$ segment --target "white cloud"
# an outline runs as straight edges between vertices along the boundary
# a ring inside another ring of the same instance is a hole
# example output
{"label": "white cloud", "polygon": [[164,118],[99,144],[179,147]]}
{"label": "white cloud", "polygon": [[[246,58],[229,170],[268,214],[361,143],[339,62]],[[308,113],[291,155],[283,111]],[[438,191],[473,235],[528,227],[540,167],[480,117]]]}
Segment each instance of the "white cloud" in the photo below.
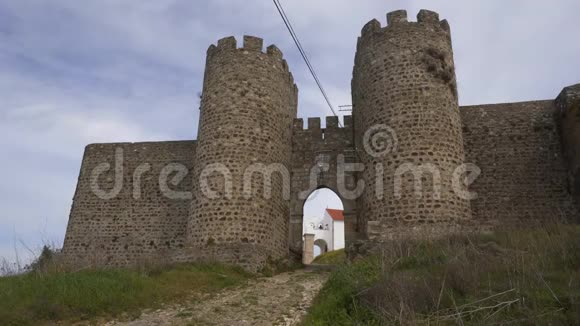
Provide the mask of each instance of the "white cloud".
{"label": "white cloud", "polygon": [[[69,159],[79,157],[84,146],[89,143],[102,142],[129,142],[149,140],[161,140],[169,138],[167,134],[156,132],[154,128],[149,129],[142,121],[133,118],[122,112],[127,112],[126,108],[136,105],[131,100],[113,97],[109,98],[96,97],[82,92],[74,94],[67,94],[68,90],[10,75],[6,75],[0,79],[0,85],[4,86],[0,92],[0,96],[6,99],[0,112],[0,143],[6,146],[24,150],[57,154]],[[13,139],[19,139],[18,144],[13,143]]]}
{"label": "white cloud", "polygon": [[22,136],[29,138],[34,142],[45,141],[56,146],[61,146],[67,142],[84,144],[91,143],[160,140],[166,137],[146,132],[144,128],[125,118],[110,112],[102,111],[78,112],[59,109],[51,105],[19,107],[7,112],[3,131],[8,130],[5,134],[17,135],[24,126],[33,130],[26,130]]}

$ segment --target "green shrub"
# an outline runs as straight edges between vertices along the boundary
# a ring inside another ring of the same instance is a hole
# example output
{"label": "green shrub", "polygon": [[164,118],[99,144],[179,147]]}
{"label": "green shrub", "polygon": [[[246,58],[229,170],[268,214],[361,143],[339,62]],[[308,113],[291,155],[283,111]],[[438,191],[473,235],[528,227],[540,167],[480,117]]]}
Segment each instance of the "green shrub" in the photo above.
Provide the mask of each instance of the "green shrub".
{"label": "green shrub", "polygon": [[355,296],[359,290],[367,288],[380,277],[380,260],[372,257],[351,265],[352,264],[343,265],[333,272],[328,280],[315,300],[304,322],[304,325],[353,325],[355,321],[361,323],[370,325],[375,324],[378,320],[372,311],[360,305]]}

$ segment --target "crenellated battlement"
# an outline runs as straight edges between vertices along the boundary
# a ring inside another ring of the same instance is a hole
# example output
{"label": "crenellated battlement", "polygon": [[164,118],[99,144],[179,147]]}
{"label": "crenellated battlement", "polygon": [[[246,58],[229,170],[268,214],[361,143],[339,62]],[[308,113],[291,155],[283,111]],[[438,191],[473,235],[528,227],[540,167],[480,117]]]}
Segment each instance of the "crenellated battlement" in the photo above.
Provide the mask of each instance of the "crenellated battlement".
{"label": "crenellated battlement", "polygon": [[225,37],[217,41],[217,45],[212,44],[208,47],[207,54],[207,60],[208,62],[212,60],[221,53],[226,53],[231,56],[231,52],[237,51],[241,54],[254,53],[262,54],[278,64],[282,70],[288,73],[290,83],[294,85],[294,89],[297,94],[298,90],[292,74],[286,61],[283,56],[283,52],[274,44],[267,46],[265,53],[263,50],[263,44],[264,42],[262,38],[252,36],[244,35],[243,40],[242,47],[238,47],[238,42],[234,36]]}
{"label": "crenellated battlement", "polygon": [[352,128],[352,116],[343,116],[343,125],[339,127],[339,117],[335,116],[329,116],[325,117],[326,121],[326,128],[321,128],[321,117],[311,117],[307,118],[308,125],[305,129],[304,124],[304,118],[295,118],[293,122],[293,128],[295,131],[314,130],[340,129],[347,129]]}
{"label": "crenellated battlement", "polygon": [[217,45],[211,44],[207,50],[208,55],[213,55],[219,52],[224,51],[232,51],[236,50],[252,52],[260,52],[267,55],[273,59],[280,60],[280,61],[284,60],[282,51],[277,47],[273,44],[268,46],[265,52],[263,50],[263,43],[264,43],[262,38],[247,35],[243,35],[243,42],[241,47],[238,47],[238,42],[234,36],[225,37],[217,41]]}
{"label": "crenellated battlement", "polygon": [[339,126],[339,118],[335,116],[326,116],[326,125],[323,129],[321,126],[321,118],[317,117],[313,117],[307,118],[308,126],[304,128],[304,119],[300,118],[294,119],[293,126],[293,150],[298,152],[305,151],[321,151],[334,150],[349,149],[353,146],[354,140],[354,131],[351,116],[344,116],[344,121],[343,126]]}
{"label": "crenellated battlement", "polygon": [[[457,87],[455,77],[455,68],[453,60],[453,53],[449,23],[445,20],[440,20],[438,13],[424,9],[419,11],[416,22],[408,22],[407,13],[404,9],[387,13],[387,26],[383,27],[377,19],[370,20],[362,29],[361,34],[357,41],[357,51],[355,57],[355,66],[371,65],[379,53],[395,53],[408,56],[408,60],[412,60],[415,67],[427,72],[432,77],[443,82],[451,90],[453,97],[457,99]],[[386,55],[385,60],[395,60],[396,56]],[[355,90],[356,85],[351,83]],[[392,80],[393,76],[388,77]]]}
{"label": "crenellated battlement", "polygon": [[450,29],[447,20],[440,20],[439,13],[423,9],[417,14],[417,22],[412,22],[408,21],[407,12],[406,10],[399,10],[387,13],[387,25],[383,27],[377,19],[373,19],[363,26],[359,40],[359,44],[361,38],[365,38],[374,34],[375,33],[385,31],[391,28],[396,28],[406,26],[420,26],[439,27],[441,31],[449,33]]}

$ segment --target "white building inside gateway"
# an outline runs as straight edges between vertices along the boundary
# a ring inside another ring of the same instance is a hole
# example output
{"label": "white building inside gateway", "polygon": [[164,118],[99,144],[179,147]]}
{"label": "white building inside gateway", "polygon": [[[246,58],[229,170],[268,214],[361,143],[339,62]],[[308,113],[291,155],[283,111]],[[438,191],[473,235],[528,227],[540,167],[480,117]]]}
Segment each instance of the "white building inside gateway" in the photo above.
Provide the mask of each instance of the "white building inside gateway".
{"label": "white building inside gateway", "polygon": [[[312,259],[321,254],[330,251],[338,250],[344,248],[345,244],[344,223],[344,219],[343,210],[326,208],[322,217],[316,217],[312,216],[308,217],[304,216],[303,231],[305,248],[305,253],[310,251],[310,243],[313,243],[313,252]],[[310,263],[308,258],[304,262],[306,263]]]}

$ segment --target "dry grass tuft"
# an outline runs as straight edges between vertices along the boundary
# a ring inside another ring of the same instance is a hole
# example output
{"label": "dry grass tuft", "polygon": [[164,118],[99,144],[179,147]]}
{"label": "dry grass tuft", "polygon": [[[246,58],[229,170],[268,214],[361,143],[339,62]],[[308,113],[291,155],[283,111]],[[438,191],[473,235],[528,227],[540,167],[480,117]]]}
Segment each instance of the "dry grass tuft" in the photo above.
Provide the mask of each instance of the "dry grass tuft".
{"label": "dry grass tuft", "polygon": [[[421,325],[454,324],[473,325],[501,323],[529,324],[534,323],[580,324],[580,226],[546,225],[541,228],[510,230],[488,235],[454,236],[442,240],[404,241],[385,244],[382,255],[364,260],[343,268],[332,275],[311,311],[308,323],[316,325],[331,324]],[[320,307],[343,312],[342,314],[330,315],[320,312]],[[359,273],[361,267],[357,264],[363,264],[365,273]]]}

